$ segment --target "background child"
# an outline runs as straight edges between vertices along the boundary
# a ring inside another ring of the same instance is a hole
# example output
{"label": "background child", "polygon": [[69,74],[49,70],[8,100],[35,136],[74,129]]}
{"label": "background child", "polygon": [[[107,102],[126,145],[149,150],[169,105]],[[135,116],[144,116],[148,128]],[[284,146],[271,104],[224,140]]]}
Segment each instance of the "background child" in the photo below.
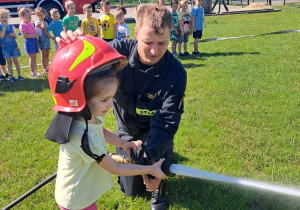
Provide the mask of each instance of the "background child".
{"label": "background child", "polygon": [[72,1],[69,0],[65,2],[65,8],[67,9],[68,13],[63,19],[63,29],[66,33],[68,30],[72,30],[73,32],[78,28],[79,20],[78,16],[75,16],[75,3]]}
{"label": "background child", "polygon": [[130,33],[129,28],[125,22],[124,19],[124,13],[120,10],[116,12],[114,16],[117,23],[117,39],[120,40],[129,39]]}
{"label": "background child", "polygon": [[45,31],[45,32],[40,28],[42,24],[44,24],[46,29],[48,27],[48,23],[44,21],[44,20],[46,16],[46,11],[44,8],[40,7],[39,7],[35,9],[35,14],[38,20],[36,21],[35,22],[36,30],[38,34],[38,41],[39,47],[41,51],[41,60],[43,68],[43,74],[48,73],[49,65],[49,57],[51,46],[50,42],[49,33],[47,36],[48,31]]}
{"label": "background child", "polygon": [[[2,50],[1,41],[0,42],[0,81],[3,82],[8,81],[5,79],[9,79],[11,78],[9,74],[7,73],[6,68],[6,61],[2,54]],[[2,73],[3,71],[3,75]]]}
{"label": "background child", "polygon": [[56,52],[57,51],[59,47],[57,42],[55,41],[55,37],[60,37],[61,37],[60,32],[64,30],[63,29],[62,20],[60,20],[60,14],[58,10],[59,9],[54,8],[50,10],[50,14],[53,21],[52,20],[47,28],[47,29],[49,32],[52,31],[54,36],[54,37],[50,36],[50,38],[54,40],[56,48]]}
{"label": "background child", "polygon": [[[178,46],[179,56],[188,56],[189,54],[187,51],[187,44],[189,36],[192,32],[191,14],[188,10],[188,4],[187,0],[181,0],[180,3],[182,11],[180,11],[178,15],[178,19],[179,23],[180,31],[178,39]],[[181,51],[181,47],[182,41],[184,44],[184,52],[182,55]]]}
{"label": "background child", "polygon": [[111,2],[103,0],[105,1],[101,1],[101,9],[103,10],[104,14],[102,14],[100,18],[101,30],[101,38],[108,42],[114,40],[112,39],[116,39],[116,22],[114,17],[110,12],[110,3]]}
{"label": "background child", "polygon": [[198,50],[198,43],[200,38],[201,40],[202,36],[203,27],[204,19],[204,10],[201,6],[202,4],[202,0],[196,0],[194,8],[192,10],[191,14],[192,16],[193,32],[194,43],[193,48],[193,55],[201,55],[199,51]]}
{"label": "background child", "polygon": [[90,4],[86,4],[83,6],[83,10],[86,15],[86,18],[82,21],[82,25],[81,26],[84,34],[87,35],[98,37],[99,37],[100,33],[99,22],[96,18],[92,17],[93,11],[93,9],[91,5]]}
{"label": "background child", "polygon": [[18,79],[19,81],[23,81],[25,79],[21,76],[21,72],[20,65],[18,59],[21,55],[20,50],[18,47],[16,40],[17,39],[17,35],[15,29],[15,27],[11,25],[8,25],[9,14],[9,10],[0,8],[0,23],[1,21],[0,30],[0,36],[1,40],[3,57],[6,59],[9,72],[10,72],[11,77],[9,81],[11,82],[15,82],[15,78],[13,74],[13,72],[12,61],[15,64],[18,75]]}
{"label": "background child", "polygon": [[157,0],[157,3],[161,5],[164,5],[165,1],[166,0]]}
{"label": "background child", "polygon": [[175,55],[177,54],[176,50],[178,41],[178,37],[179,33],[178,34],[179,29],[178,16],[177,11],[178,5],[178,1],[176,0],[172,0],[171,3],[171,7],[172,11],[171,12],[173,19],[173,21],[171,31],[170,41],[172,41],[172,51],[173,55]]}
{"label": "background child", "polygon": [[125,7],[121,5],[119,5],[116,10],[117,11],[121,10],[124,14],[125,17],[127,15],[127,11]]}
{"label": "background child", "polygon": [[[120,138],[115,134],[103,127],[105,121],[103,117],[113,105],[113,98],[119,84],[116,73],[126,65],[126,57],[119,54],[107,43],[100,39],[88,36],[82,36],[69,45],[61,47],[61,50],[56,54],[51,63],[49,75],[49,83],[54,97],[58,99],[56,104],[53,108],[60,112],[52,122],[46,134],[47,138],[53,134],[52,138],[56,143],[59,138],[61,144],[56,182],[55,193],[56,202],[62,210],[73,209],[83,209],[96,210],[97,208],[95,201],[104,193],[110,189],[113,185],[112,173],[127,176],[131,175],[150,174],[158,178],[168,178],[160,169],[163,159],[151,166],[147,166],[115,163],[107,152],[106,143],[123,147],[128,153],[131,148],[135,151],[141,147],[141,140],[128,142]],[[80,53],[90,53],[84,51],[79,53],[77,49],[81,45],[83,41],[90,44],[95,47],[95,52],[85,60],[81,62],[70,72],[72,62],[67,62],[65,54],[68,51],[71,55],[67,58],[72,60],[78,57]],[[58,79],[57,75],[66,76],[70,78],[74,78],[74,85],[65,93],[56,93],[55,88]],[[77,110],[82,109],[73,116],[61,114],[67,110],[64,108],[72,108],[72,106],[61,101],[68,100],[71,94],[78,105]],[[54,128],[58,126],[61,132],[65,132],[60,125],[59,120],[67,122],[65,127],[68,138],[66,142],[62,143],[58,133]],[[99,54],[104,56],[103,58],[98,56],[93,56]],[[89,110],[88,114],[83,110]]]}
{"label": "background child", "polygon": [[24,39],[24,47],[25,51],[29,56],[29,64],[31,71],[31,77],[35,78],[41,76],[41,75],[37,70],[36,53],[39,53],[38,46],[38,42],[37,38],[38,34],[35,30],[34,26],[31,22],[31,11],[27,8],[20,8],[18,13],[21,20],[22,20],[19,26],[20,31]]}

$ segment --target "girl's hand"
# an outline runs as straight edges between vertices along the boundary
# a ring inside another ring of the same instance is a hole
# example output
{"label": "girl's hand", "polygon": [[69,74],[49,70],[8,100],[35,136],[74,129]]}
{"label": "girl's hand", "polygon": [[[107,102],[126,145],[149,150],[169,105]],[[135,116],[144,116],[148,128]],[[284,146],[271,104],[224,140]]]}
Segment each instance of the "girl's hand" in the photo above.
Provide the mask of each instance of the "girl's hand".
{"label": "girl's hand", "polygon": [[157,162],[152,165],[153,169],[152,170],[154,171],[150,174],[152,175],[159,179],[168,178],[168,176],[161,170],[161,166],[165,159],[163,158],[161,159]]}
{"label": "girl's hand", "polygon": [[178,35],[179,35],[178,31],[176,29],[175,34]]}
{"label": "girl's hand", "polygon": [[183,29],[181,32],[181,35],[183,38],[184,34]]}
{"label": "girl's hand", "polygon": [[15,35],[15,33],[9,33],[9,36],[16,38],[17,38]]}
{"label": "girl's hand", "polygon": [[83,35],[83,34],[82,30],[78,29],[76,29],[75,32],[70,31],[72,30],[67,31],[67,33],[63,31],[62,31],[60,35],[61,35],[61,39],[60,37],[56,37],[56,40],[59,46],[60,47],[64,46],[76,40],[77,38],[77,36]]}
{"label": "girl's hand", "polygon": [[133,149],[133,151],[136,151],[141,148],[142,142],[141,140],[137,140],[139,141],[135,141],[125,142],[122,146],[122,147],[129,155],[130,153],[130,149]]}

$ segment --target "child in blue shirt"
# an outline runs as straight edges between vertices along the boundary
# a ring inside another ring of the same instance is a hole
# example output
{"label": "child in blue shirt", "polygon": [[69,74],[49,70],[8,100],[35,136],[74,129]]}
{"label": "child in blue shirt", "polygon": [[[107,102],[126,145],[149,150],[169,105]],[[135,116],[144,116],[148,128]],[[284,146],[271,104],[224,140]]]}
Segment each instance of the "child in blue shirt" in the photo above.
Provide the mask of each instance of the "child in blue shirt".
{"label": "child in blue shirt", "polygon": [[199,39],[203,38],[202,37],[202,35],[204,20],[204,10],[201,6],[202,4],[202,0],[196,0],[194,8],[193,8],[191,13],[192,17],[193,30],[194,46],[193,55],[197,55],[197,56],[201,55],[199,51],[198,50],[198,45]]}
{"label": "child in blue shirt", "polygon": [[9,10],[1,8],[0,11],[0,23],[1,21],[0,30],[0,36],[2,48],[2,52],[3,56],[6,60],[9,72],[10,72],[10,76],[11,76],[9,80],[11,82],[15,82],[15,78],[13,74],[12,61],[15,65],[17,70],[18,76],[18,80],[21,81],[25,79],[21,76],[21,74],[20,65],[18,59],[21,55],[21,54],[16,41],[17,37],[16,30],[15,32],[15,27],[11,25],[8,25],[9,14]]}
{"label": "child in blue shirt", "polygon": [[62,20],[60,20],[60,14],[58,10],[58,9],[53,8],[55,9],[51,9],[50,12],[51,17],[53,20],[49,25],[47,28],[49,32],[52,31],[54,35],[54,37],[49,37],[52,38],[55,42],[56,50],[57,51],[59,47],[56,41],[55,40],[55,37],[61,37],[60,34],[63,30]]}

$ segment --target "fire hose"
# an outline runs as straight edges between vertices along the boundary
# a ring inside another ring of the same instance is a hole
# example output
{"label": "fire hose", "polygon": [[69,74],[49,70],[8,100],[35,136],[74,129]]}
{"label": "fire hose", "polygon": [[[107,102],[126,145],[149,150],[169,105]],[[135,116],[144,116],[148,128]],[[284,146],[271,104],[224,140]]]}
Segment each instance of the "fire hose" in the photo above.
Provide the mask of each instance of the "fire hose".
{"label": "fire hose", "polygon": [[[161,167],[163,172],[168,176],[174,176],[175,174],[180,175],[196,178],[207,180],[222,182],[230,184],[242,185],[248,187],[279,193],[287,195],[300,197],[300,191],[296,189],[290,188],[285,187],[272,184],[255,181],[237,178],[235,177],[226,176],[209,172],[196,169],[188,167],[175,164],[165,159]],[[113,154],[110,154],[113,160],[117,162],[124,163],[136,163],[145,165],[149,165],[153,161],[146,158],[137,158],[133,152],[133,151],[130,152],[131,157],[127,156],[121,156]],[[145,151],[148,157],[147,151]]]}
{"label": "fire hose", "polygon": [[[300,191],[296,189],[260,182],[243,179],[221,175],[219,174],[208,172],[192,168],[175,164],[170,160],[165,160],[161,167],[162,171],[168,176],[171,177],[177,175],[181,175],[196,178],[207,180],[222,182],[230,184],[242,185],[248,187],[279,193],[287,195],[292,196],[300,197]],[[133,164],[150,165],[157,161],[152,158],[144,147],[147,158],[137,157],[131,149],[130,156],[123,155],[118,155],[111,153],[110,155],[115,162],[126,164]],[[57,174],[55,173],[37,185],[29,191],[5,207],[1,210],[7,210],[13,207],[54,179],[55,179]]]}

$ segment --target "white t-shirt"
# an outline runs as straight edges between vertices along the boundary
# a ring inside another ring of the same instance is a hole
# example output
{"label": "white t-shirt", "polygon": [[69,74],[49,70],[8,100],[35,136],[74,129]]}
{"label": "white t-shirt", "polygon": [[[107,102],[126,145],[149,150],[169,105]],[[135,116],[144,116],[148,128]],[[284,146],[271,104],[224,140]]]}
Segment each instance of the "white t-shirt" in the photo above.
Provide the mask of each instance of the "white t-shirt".
{"label": "white t-shirt", "polygon": [[[41,36],[48,37],[46,35],[41,28],[37,27],[34,28],[36,28],[36,32],[40,35],[37,36]],[[38,20],[36,21],[35,22],[35,27],[37,25],[41,25],[42,23],[42,21]],[[45,20],[45,26],[48,27],[48,24]]]}
{"label": "white t-shirt", "polygon": [[126,36],[130,36],[130,33],[129,28],[126,23],[122,23],[124,24],[118,24],[117,27],[117,39],[120,40],[125,40],[126,38]]}
{"label": "white t-shirt", "polygon": [[[111,173],[105,170],[93,162],[96,162],[81,149],[81,138],[85,129],[85,122],[73,120],[71,126],[69,136],[70,141],[61,145],[60,149],[55,191],[55,198],[57,203],[61,206],[68,209],[82,209],[87,207],[96,201],[99,197],[113,186],[113,181]],[[103,133],[103,127],[104,121],[103,117],[96,117],[99,124],[88,124],[88,136],[90,148],[94,154],[101,155],[107,153],[107,150]]]}

